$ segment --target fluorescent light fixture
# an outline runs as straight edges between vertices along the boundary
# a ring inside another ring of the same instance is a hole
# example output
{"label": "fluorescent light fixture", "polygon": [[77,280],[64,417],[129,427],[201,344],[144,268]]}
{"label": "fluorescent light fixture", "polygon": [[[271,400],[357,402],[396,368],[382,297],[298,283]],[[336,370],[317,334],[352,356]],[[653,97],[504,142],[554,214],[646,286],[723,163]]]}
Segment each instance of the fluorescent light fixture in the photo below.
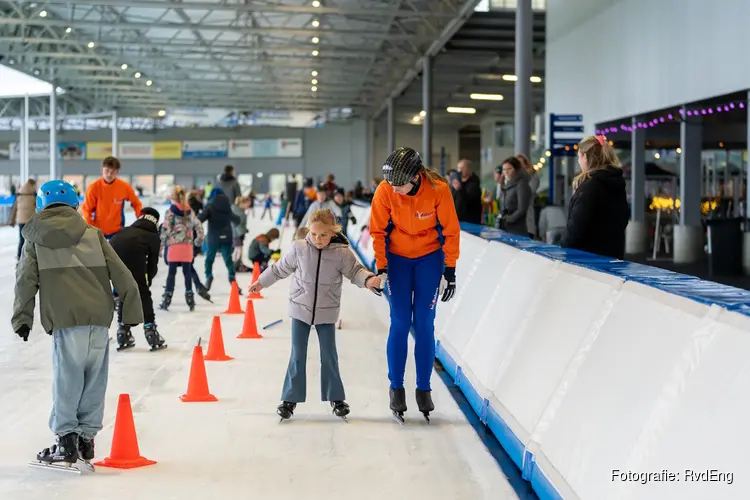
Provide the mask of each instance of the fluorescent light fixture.
{"label": "fluorescent light fixture", "polygon": [[531,76],[530,79],[531,82],[534,83],[540,83],[542,82],[542,78],[538,76]]}
{"label": "fluorescent light fixture", "polygon": [[47,17],[47,12],[46,10],[42,10],[39,14],[40,17],[45,18]]}
{"label": "fluorescent light fixture", "polygon": [[446,110],[448,113],[465,114],[473,114],[477,113],[475,108],[467,107],[447,107]]}
{"label": "fluorescent light fixture", "polygon": [[318,76],[318,71],[314,70],[311,73],[312,76],[314,77]]}
{"label": "fluorescent light fixture", "polygon": [[88,48],[93,48],[95,47],[95,43],[92,41],[88,43]]}
{"label": "fluorescent light fixture", "polygon": [[162,109],[158,111],[158,116],[163,117],[166,115],[166,111]]}
{"label": "fluorescent light fixture", "polygon": [[71,33],[72,32],[72,28],[71,27],[67,27],[65,32],[67,33]]}
{"label": "fluorescent light fixture", "polygon": [[427,111],[424,110],[420,111],[419,115],[420,117],[424,117],[426,116],[426,112]]}
{"label": "fluorescent light fixture", "polygon": [[416,123],[420,121],[420,117],[419,115],[415,115],[412,119],[413,122]]}
{"label": "fluorescent light fixture", "polygon": [[148,80],[146,83],[147,86],[151,86],[153,82],[151,81],[153,80]]}
{"label": "fluorescent light fixture", "polygon": [[311,89],[312,92],[316,92],[317,91],[317,87],[316,86],[312,86]]}
{"label": "fluorescent light fixture", "polygon": [[312,26],[318,28],[320,24],[318,20],[317,19],[312,21]]}
{"label": "fluorescent light fixture", "polygon": [[317,85],[318,81],[317,79],[312,79],[311,84],[313,85]]}
{"label": "fluorescent light fixture", "polygon": [[313,52],[312,50],[312,56],[317,56],[319,55],[319,51],[318,50],[314,50]]}
{"label": "fluorescent light fixture", "polygon": [[312,6],[316,8],[320,7],[321,3],[319,2],[321,1],[315,0],[312,2]]}
{"label": "fluorescent light fixture", "polygon": [[503,76],[502,74],[502,79],[506,81],[513,81],[513,82],[517,81],[518,77],[516,75],[512,74],[504,74]]}
{"label": "fluorescent light fixture", "polygon": [[136,72],[134,75],[135,78],[137,79],[141,77],[141,73],[140,72]]}
{"label": "fluorescent light fixture", "polygon": [[504,99],[503,95],[497,94],[470,93],[470,98],[474,100],[483,100],[500,101]]}
{"label": "fluorescent light fixture", "polygon": [[318,44],[320,40],[319,39],[318,37],[313,37],[311,40],[313,44]]}
{"label": "fluorescent light fixture", "polygon": [[121,66],[122,71],[123,70],[126,70],[128,67],[129,66],[125,63],[124,62]]}

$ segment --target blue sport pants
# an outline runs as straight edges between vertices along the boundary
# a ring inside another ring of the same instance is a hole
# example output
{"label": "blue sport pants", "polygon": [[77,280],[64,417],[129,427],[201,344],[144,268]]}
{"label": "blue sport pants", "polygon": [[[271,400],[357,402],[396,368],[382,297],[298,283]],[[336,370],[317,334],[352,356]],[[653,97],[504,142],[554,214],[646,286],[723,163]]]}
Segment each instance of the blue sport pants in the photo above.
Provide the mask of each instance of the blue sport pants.
{"label": "blue sport pants", "polygon": [[415,344],[416,385],[419,390],[431,391],[430,380],[433,368],[435,353],[434,323],[441,279],[444,266],[444,255],[441,249],[422,257],[411,259],[388,253],[388,275],[387,286],[390,297],[390,329],[387,344],[387,352],[390,388],[404,388],[404,375],[408,351],[408,337],[413,324]]}
{"label": "blue sport pants", "polygon": [[213,276],[213,266],[217,252],[220,252],[223,258],[226,267],[227,267],[230,283],[235,280],[235,269],[232,257],[233,249],[233,245],[231,241],[227,242],[214,245],[209,244],[206,252],[205,265],[205,274],[207,279],[214,277]]}

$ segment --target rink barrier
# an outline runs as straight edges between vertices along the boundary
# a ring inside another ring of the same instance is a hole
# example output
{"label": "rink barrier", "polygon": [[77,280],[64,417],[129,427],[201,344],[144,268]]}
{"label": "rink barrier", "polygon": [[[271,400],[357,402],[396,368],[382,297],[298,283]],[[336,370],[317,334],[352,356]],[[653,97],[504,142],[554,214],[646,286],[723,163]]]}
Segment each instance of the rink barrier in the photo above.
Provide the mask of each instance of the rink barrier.
{"label": "rink barrier", "polygon": [[[739,442],[750,440],[750,429],[739,421],[746,405],[743,397],[750,389],[750,372],[742,369],[750,355],[750,292],[639,264],[615,260],[536,242],[487,227],[462,224],[461,254],[457,268],[457,295],[449,304],[439,307],[436,319],[436,356],[480,420],[493,434],[540,499],[652,499],[676,496],[683,498],[748,498],[750,485],[683,482],[642,485],[635,481],[613,481],[610,470],[646,472],[717,469],[743,475],[738,466],[747,462]],[[351,209],[359,224],[349,226],[348,238],[364,263],[374,270],[371,240],[363,229],[369,222],[369,206],[358,204]],[[380,311],[387,321],[387,308]]]}

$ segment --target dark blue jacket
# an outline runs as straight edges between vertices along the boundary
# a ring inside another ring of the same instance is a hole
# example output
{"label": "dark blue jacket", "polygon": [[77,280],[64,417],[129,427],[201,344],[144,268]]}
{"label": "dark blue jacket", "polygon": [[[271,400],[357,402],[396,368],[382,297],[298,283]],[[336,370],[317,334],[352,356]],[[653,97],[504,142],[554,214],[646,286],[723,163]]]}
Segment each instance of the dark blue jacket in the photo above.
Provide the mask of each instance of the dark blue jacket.
{"label": "dark blue jacket", "polygon": [[236,224],[240,224],[240,218],[232,212],[230,199],[223,192],[220,188],[215,187],[212,191],[207,204],[198,217],[201,222],[208,221],[207,244],[211,247],[215,247],[224,244],[232,244],[233,240],[232,223]]}

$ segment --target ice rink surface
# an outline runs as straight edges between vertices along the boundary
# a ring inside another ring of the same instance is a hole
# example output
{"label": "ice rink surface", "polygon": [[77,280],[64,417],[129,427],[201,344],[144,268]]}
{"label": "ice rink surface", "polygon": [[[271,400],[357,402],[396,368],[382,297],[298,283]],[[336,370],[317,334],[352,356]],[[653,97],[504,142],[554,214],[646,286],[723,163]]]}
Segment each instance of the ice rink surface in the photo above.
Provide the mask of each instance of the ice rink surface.
{"label": "ice rink surface", "polygon": [[[0,227],[0,317],[5,324],[0,340],[0,423],[3,449],[0,455],[0,498],[17,500],[82,499],[319,499],[431,499],[518,499],[501,469],[477,435],[437,374],[433,374],[433,396],[436,407],[431,424],[425,423],[414,402],[414,368],[411,348],[407,373],[407,423],[399,426],[388,409],[388,386],[385,350],[387,327],[373,313],[371,293],[345,282],[341,316],[344,324],[337,337],[340,365],[351,412],[347,423],[332,415],[329,405],[320,401],[318,343],[313,331],[308,354],[307,402],[299,405],[292,420],[280,423],[276,412],[290,349],[290,322],[285,312],[289,280],[263,291],[265,298],[254,303],[259,327],[282,318],[284,322],[262,332],[263,340],[238,340],[244,316],[222,316],[225,347],[233,362],[205,362],[210,390],[220,400],[214,403],[183,403],[177,398],[186,391],[193,347],[201,336],[205,351],[213,317],[225,310],[229,295],[226,271],[217,260],[211,304],[196,296],[197,306],[192,314],[185,305],[182,278],[179,274],[170,312],[157,311],[157,324],[170,348],[149,353],[141,326],[134,329],[137,347],[117,353],[114,323],[111,330],[109,382],[103,430],[96,439],[96,461],[109,455],[118,394],[130,393],[141,454],[158,464],[129,471],[99,467],[96,473],[81,476],[26,466],[36,453],[54,442],[47,423],[51,404],[51,339],[36,322],[28,343],[22,342],[10,328],[18,228]],[[160,300],[167,271],[162,263],[152,289],[155,304]],[[271,228],[271,222],[251,220],[249,238]],[[251,274],[238,274],[238,281],[245,294]],[[282,249],[290,243],[292,230],[285,230]],[[203,276],[203,256],[195,262]]]}

